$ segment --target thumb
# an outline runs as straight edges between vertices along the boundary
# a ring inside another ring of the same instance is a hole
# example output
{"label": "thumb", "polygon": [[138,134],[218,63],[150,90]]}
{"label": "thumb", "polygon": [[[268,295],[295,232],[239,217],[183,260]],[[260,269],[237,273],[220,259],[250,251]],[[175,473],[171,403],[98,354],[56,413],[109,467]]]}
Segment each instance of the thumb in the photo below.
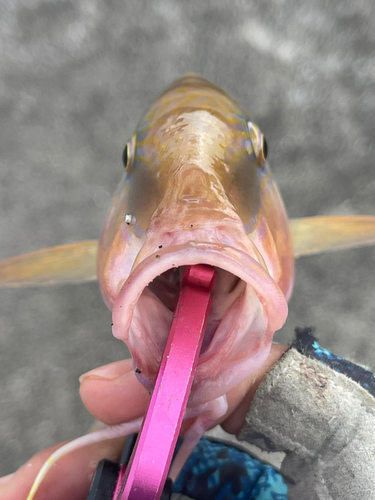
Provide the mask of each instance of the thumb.
{"label": "thumb", "polygon": [[103,366],[86,373],[80,377],[80,395],[82,400],[89,412],[99,420],[109,425],[117,424],[133,420],[144,415],[147,409],[150,397],[147,391],[136,378],[131,359],[127,359],[104,366]]}

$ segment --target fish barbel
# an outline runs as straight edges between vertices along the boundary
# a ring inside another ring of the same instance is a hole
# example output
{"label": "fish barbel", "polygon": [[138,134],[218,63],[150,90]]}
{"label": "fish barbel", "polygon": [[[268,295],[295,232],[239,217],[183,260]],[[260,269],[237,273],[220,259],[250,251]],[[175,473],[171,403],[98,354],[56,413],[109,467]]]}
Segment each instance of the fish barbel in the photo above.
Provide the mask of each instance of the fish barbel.
{"label": "fish barbel", "polygon": [[235,101],[221,89],[195,74],[189,73],[174,83],[157,99],[138,126],[124,151],[125,172],[117,190],[99,241],[89,241],[55,247],[11,258],[0,263],[0,286],[30,286],[93,280],[96,273],[105,302],[113,312],[113,334],[127,344],[131,353],[138,379],[148,390],[152,390],[169,332],[179,292],[184,265],[204,264],[214,266],[217,272],[209,318],[188,405],[195,416],[209,412],[211,416],[200,429],[210,427],[226,410],[226,393],[263,363],[268,355],[275,331],[281,328],[287,318],[287,302],[292,292],[294,277],[294,260],[297,256],[375,243],[375,216],[317,217],[289,220],[277,188],[272,179],[267,161],[267,145],[262,133]]}

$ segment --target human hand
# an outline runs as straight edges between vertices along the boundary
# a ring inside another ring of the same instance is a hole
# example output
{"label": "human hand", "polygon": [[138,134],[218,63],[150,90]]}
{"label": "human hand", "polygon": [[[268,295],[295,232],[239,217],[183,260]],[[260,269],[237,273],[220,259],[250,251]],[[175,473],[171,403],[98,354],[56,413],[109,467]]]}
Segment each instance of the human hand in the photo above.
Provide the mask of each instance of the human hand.
{"label": "human hand", "polygon": [[[149,400],[149,394],[139,383],[135,376],[131,360],[124,360],[89,371],[81,377],[80,395],[87,409],[99,420],[109,425],[117,424],[135,419],[145,414]],[[83,500],[87,497],[89,486],[99,460],[104,457],[118,461],[123,445],[124,439],[114,439],[83,448],[63,457],[47,475],[36,494],[35,500]],[[237,434],[245,423],[245,417],[258,386],[264,377],[285,351],[286,347],[273,344],[268,358],[262,367],[227,393],[228,411],[219,422],[226,432]],[[36,454],[12,476],[0,479],[0,499],[5,500],[25,500],[38,471],[51,453],[65,443],[61,443]],[[183,434],[192,421],[183,423],[182,432]]]}

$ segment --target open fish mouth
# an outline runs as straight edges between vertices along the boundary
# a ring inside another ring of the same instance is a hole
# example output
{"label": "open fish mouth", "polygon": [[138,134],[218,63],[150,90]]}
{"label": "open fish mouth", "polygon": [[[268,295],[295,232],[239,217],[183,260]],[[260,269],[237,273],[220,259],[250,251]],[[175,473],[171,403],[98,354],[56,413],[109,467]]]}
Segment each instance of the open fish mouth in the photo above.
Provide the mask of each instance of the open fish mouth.
{"label": "open fish mouth", "polygon": [[[215,313],[211,313],[209,317],[209,321],[205,330],[200,354],[204,354],[210,343],[220,321],[230,306],[239,296],[243,294],[245,284],[236,276],[215,266],[217,283],[214,288],[215,300]],[[160,300],[164,306],[174,313],[176,309],[181,289],[182,280],[186,266],[184,265],[167,270],[159,275],[148,285],[148,289]],[[218,306],[219,294],[221,299],[219,308]]]}
{"label": "open fish mouth", "polygon": [[211,307],[189,404],[195,405],[221,396],[262,364],[268,356],[274,332],[282,327],[287,315],[287,303],[284,295],[267,271],[256,259],[243,251],[214,242],[187,241],[183,244],[163,247],[139,262],[123,285],[113,308],[113,334],[127,343],[131,353],[138,378],[146,388],[151,390],[155,382],[158,369],[167,340],[179,294],[183,269],[185,265],[206,264],[215,267],[217,273]]}

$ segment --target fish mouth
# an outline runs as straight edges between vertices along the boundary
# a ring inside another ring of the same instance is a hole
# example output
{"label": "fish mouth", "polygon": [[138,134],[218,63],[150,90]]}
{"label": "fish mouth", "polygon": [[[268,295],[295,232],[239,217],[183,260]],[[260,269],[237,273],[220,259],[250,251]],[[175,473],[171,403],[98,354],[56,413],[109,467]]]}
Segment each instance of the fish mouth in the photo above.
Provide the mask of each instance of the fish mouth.
{"label": "fish mouth", "polygon": [[217,276],[212,295],[212,304],[208,319],[189,404],[196,405],[221,396],[260,366],[268,356],[274,332],[282,327],[287,315],[287,303],[284,295],[263,266],[253,257],[241,250],[218,243],[189,241],[183,244],[160,248],[138,264],[123,285],[113,308],[113,334],[127,344],[131,353],[138,378],[148,390],[152,390],[169,333],[180,290],[183,270],[186,265],[205,264],[216,268]]}
{"label": "fish mouth", "polygon": [[[228,310],[231,304],[243,293],[244,283],[237,277],[226,271],[215,266],[217,283],[215,284],[213,293],[215,296],[215,311],[209,315],[200,352],[201,355],[205,353],[211,341],[219,323],[226,310]],[[162,304],[174,314],[176,310],[181,290],[182,283],[186,265],[182,265],[168,270],[159,275],[148,285],[148,289],[159,299]],[[218,306],[216,296],[220,294],[221,298],[220,309]]]}

